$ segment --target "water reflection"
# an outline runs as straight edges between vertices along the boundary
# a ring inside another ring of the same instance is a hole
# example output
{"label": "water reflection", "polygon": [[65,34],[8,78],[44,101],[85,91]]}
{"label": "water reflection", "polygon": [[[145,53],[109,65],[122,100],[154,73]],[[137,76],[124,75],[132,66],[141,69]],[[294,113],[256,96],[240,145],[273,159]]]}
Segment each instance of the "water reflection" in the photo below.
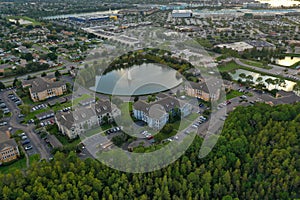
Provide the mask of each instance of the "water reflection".
{"label": "water reflection", "polygon": [[121,69],[112,71],[102,76],[96,76],[96,86],[89,89],[106,94],[123,95],[127,96],[136,95],[143,95],[156,93],[170,89],[175,87],[182,83],[183,79],[177,76],[177,71],[169,67],[156,64],[152,63],[145,64],[139,65],[135,65],[127,69]]}

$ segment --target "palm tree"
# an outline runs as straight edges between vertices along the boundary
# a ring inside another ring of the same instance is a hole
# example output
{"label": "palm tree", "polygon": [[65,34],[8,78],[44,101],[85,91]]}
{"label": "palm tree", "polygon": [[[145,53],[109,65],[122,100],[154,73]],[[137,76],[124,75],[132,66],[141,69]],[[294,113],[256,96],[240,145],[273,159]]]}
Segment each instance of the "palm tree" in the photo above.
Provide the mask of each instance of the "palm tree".
{"label": "palm tree", "polygon": [[284,79],[280,78],[279,81],[279,85],[282,87],[286,87],[287,84],[286,83]]}
{"label": "palm tree", "polygon": [[246,85],[248,86],[252,84],[253,84],[253,76],[252,75],[248,75],[247,77],[246,75]]}
{"label": "palm tree", "polygon": [[299,82],[294,86],[293,90],[299,95],[300,95],[300,83]]}
{"label": "palm tree", "polygon": [[279,85],[280,80],[277,78],[275,79],[274,79],[272,84],[276,86],[275,87],[277,90]]}
{"label": "palm tree", "polygon": [[240,75],[239,73],[239,77],[243,79],[246,78],[246,74],[245,73],[241,73]]}
{"label": "palm tree", "polygon": [[270,85],[271,84],[273,83],[273,79],[269,78],[264,81],[268,84],[268,89]]}
{"label": "palm tree", "polygon": [[260,83],[261,81],[262,83],[263,78],[262,77],[258,77],[256,80],[256,82]]}

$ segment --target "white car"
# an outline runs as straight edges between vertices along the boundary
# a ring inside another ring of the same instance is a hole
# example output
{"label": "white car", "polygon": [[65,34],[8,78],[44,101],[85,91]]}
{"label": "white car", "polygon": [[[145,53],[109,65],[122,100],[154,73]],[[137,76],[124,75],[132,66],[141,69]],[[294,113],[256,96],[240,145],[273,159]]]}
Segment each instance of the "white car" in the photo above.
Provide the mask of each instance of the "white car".
{"label": "white car", "polygon": [[32,146],[30,145],[26,146],[25,149],[26,151],[32,149]]}
{"label": "white car", "polygon": [[198,126],[194,124],[194,125],[191,126],[194,128],[198,128]]}
{"label": "white car", "polygon": [[144,131],[140,134],[145,135],[149,132],[145,131]]}

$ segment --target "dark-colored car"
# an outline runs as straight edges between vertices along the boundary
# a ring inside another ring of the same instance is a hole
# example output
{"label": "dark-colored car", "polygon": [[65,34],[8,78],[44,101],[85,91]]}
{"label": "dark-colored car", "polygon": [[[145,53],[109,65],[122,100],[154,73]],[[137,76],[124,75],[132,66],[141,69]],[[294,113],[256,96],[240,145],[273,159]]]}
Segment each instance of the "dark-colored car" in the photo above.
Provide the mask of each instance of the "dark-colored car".
{"label": "dark-colored car", "polygon": [[22,145],[25,145],[30,143],[30,141],[31,140],[27,139],[23,141],[22,140]]}

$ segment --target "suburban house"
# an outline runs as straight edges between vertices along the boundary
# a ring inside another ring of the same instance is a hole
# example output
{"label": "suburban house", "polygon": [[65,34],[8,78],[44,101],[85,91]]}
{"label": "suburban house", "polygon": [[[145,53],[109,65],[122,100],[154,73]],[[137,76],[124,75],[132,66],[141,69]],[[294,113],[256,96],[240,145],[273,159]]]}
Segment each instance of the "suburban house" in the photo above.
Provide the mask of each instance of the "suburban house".
{"label": "suburban house", "polygon": [[67,90],[66,83],[63,81],[57,81],[55,77],[37,77],[37,78],[29,80],[24,80],[22,84],[24,88],[29,87],[29,90],[31,98],[34,102],[42,101],[48,99],[52,97],[63,95]]}
{"label": "suburban house", "polygon": [[217,89],[217,90],[213,87],[212,86],[212,91],[210,91],[206,83],[201,83],[189,82],[189,84],[185,85],[185,92],[186,92],[188,96],[199,98],[205,101],[215,100],[219,99],[220,95],[220,90]]}
{"label": "suburban house", "polygon": [[14,139],[10,139],[9,134],[10,136],[9,132],[4,132],[0,131],[0,165],[2,165],[4,163],[12,161],[16,159],[20,156],[20,154],[17,143],[16,142]]}
{"label": "suburban house", "polygon": [[97,102],[86,107],[79,107],[75,109],[77,110],[66,112],[60,112],[55,115],[55,120],[61,133],[67,136],[71,139],[75,138],[79,135],[92,128],[95,127],[99,126],[105,122],[105,117],[108,121],[112,120],[112,112],[111,105],[109,101],[98,100]]}
{"label": "suburban house", "polygon": [[190,114],[192,110],[192,106],[190,104],[186,103],[179,102],[178,100],[172,97],[166,97],[154,102],[148,103],[144,101],[138,101],[133,104],[133,112],[134,116],[136,119],[141,120],[147,123],[149,127],[155,129],[159,130],[160,129],[169,121],[170,115],[172,115],[176,114],[176,109],[180,110],[181,116],[182,117],[184,117]]}

